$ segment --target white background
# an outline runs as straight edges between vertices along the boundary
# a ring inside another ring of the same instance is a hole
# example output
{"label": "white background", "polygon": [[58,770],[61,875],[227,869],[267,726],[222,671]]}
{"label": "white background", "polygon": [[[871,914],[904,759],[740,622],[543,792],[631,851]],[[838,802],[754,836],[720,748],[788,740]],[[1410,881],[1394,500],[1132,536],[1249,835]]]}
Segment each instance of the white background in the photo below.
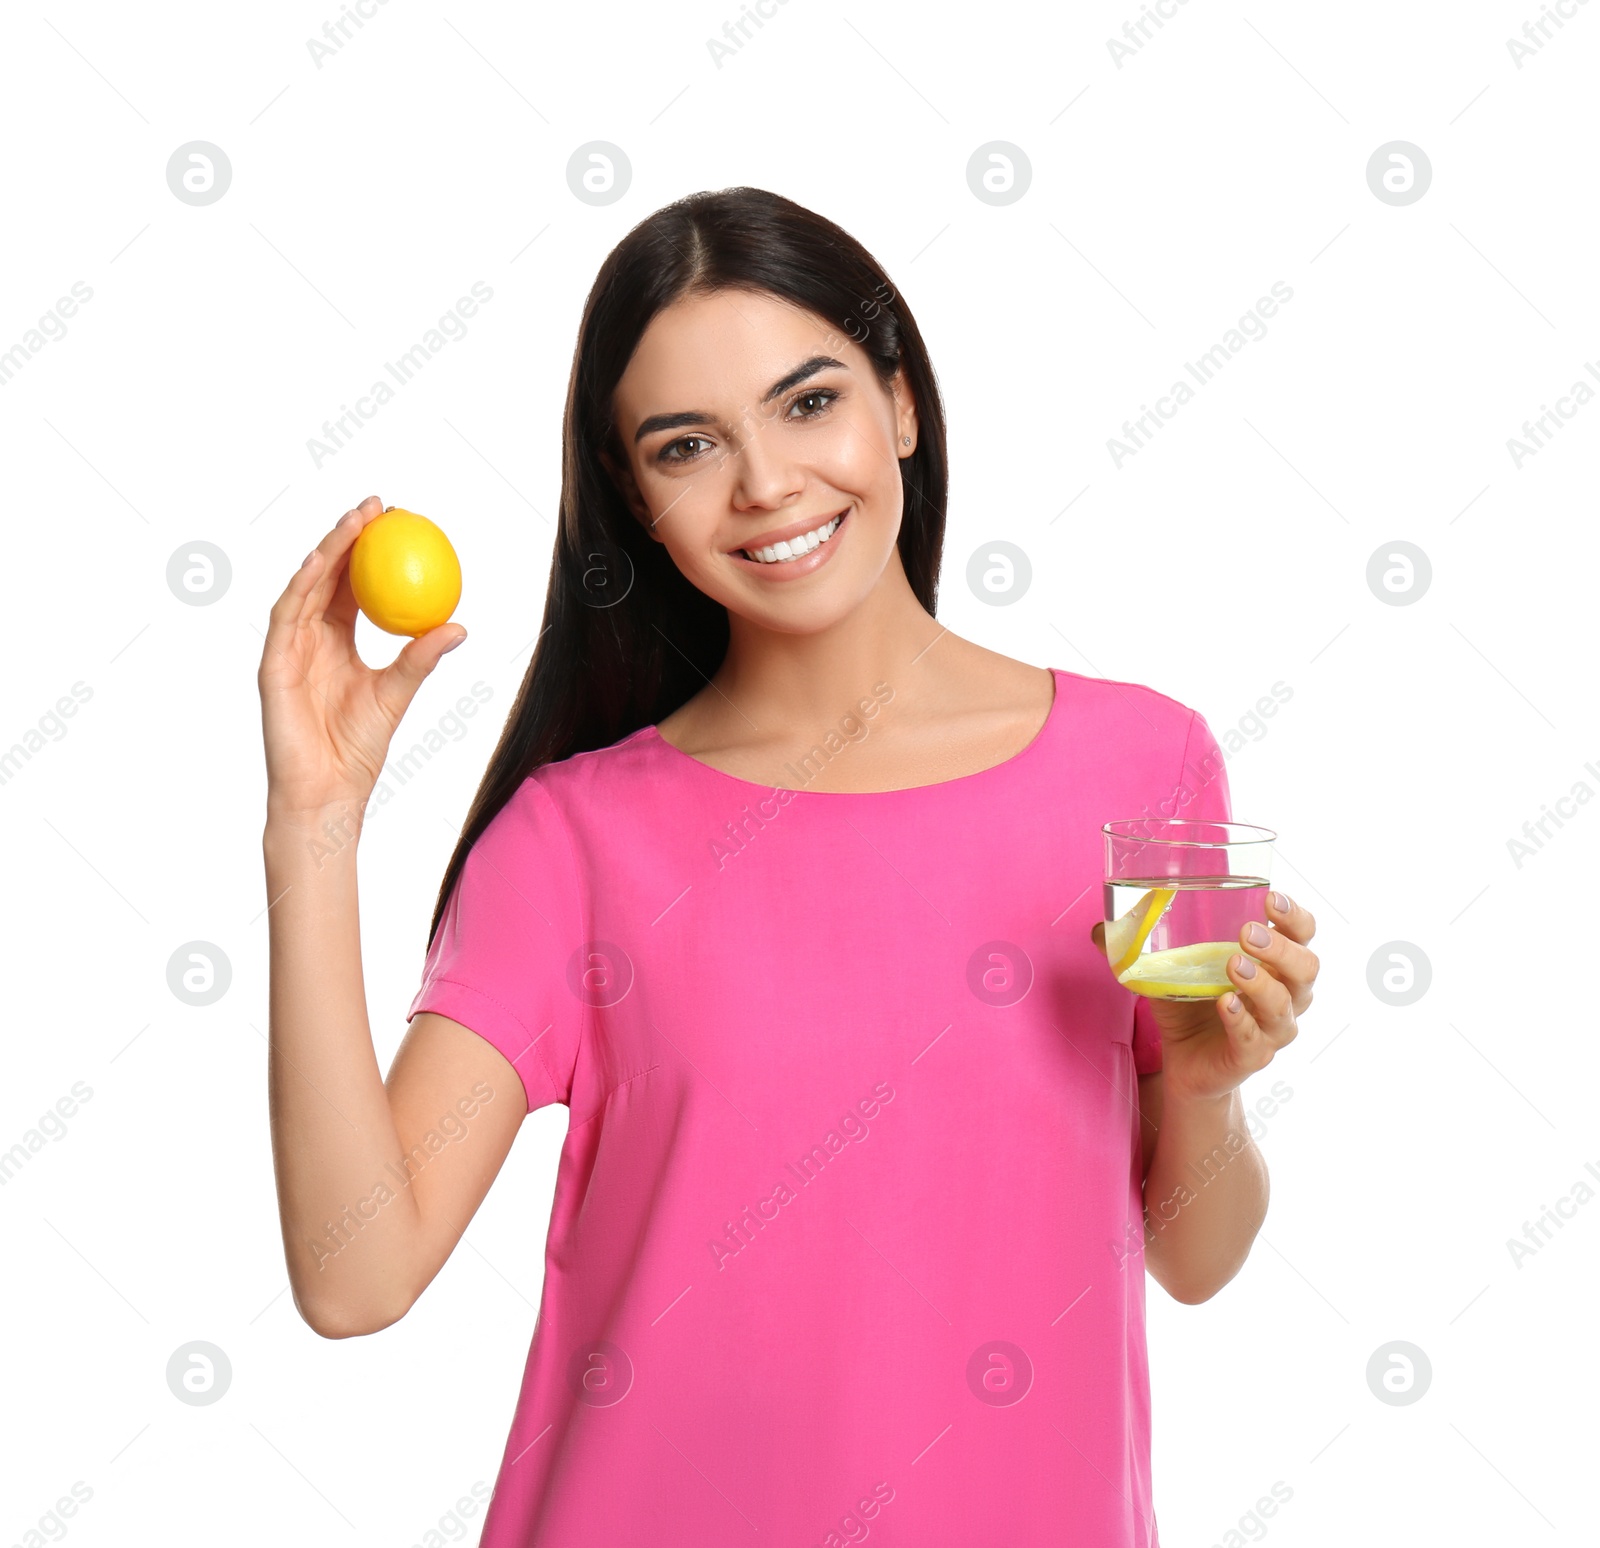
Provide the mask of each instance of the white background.
{"label": "white background", "polygon": [[[0,351],[12,349],[76,281],[94,296],[0,388],[9,646],[0,749],[46,729],[0,787],[9,996],[0,1149],[16,1144],[81,1080],[93,1095],[0,1189],[8,1336],[1,1543],[21,1542],[77,1480],[93,1498],[48,1534],[86,1543],[414,1544],[432,1525],[476,1541],[454,1502],[495,1476],[535,1315],[563,1108],[534,1114],[460,1248],[406,1319],[371,1339],[319,1340],[288,1297],[267,1139],[262,754],[255,677],[268,607],[308,548],[365,494],[434,515],[463,556],[467,642],[424,687],[401,732],[418,738],[479,681],[489,706],[368,821],[360,856],[367,994],[381,1066],[399,1044],[445,859],[539,632],[559,484],[559,421],[582,300],[604,255],[634,222],[683,192],[748,182],[812,205],[863,240],[918,316],[946,395],[953,473],[940,620],[1016,658],[1154,686],[1245,735],[1229,763],[1235,814],[1281,833],[1276,881],[1315,911],[1324,973],[1299,1038],[1245,1094],[1292,1088],[1265,1130],[1272,1208],[1245,1270],[1208,1304],[1181,1307],[1150,1282],[1156,1505],[1168,1548],[1239,1541],[1591,1542],[1599,1206],[1574,1195],[1599,1147],[1588,899],[1600,810],[1577,802],[1518,863],[1507,843],[1579,783],[1600,791],[1592,675],[1596,405],[1517,466],[1507,442],[1600,360],[1593,276],[1599,5],[1583,7],[1518,69],[1508,48],[1534,4],[1185,5],[1119,68],[1106,46],[1139,4],[1014,5],[934,19],[921,7],[790,0],[719,69],[708,50],[736,2],[570,8],[386,3],[319,69],[306,44],[338,11],[328,4],[9,7],[0,22],[5,239]],[[479,280],[494,290],[469,329],[320,469],[306,443]],[[1106,443],[1279,281],[1294,297],[1146,447],[1117,467]],[[168,1392],[167,1359],[195,1339],[223,1348],[233,1369],[225,1400],[193,1408]],[[568,157],[591,139],[620,145],[633,166],[626,196],[597,208],[568,191]],[[233,168],[225,197],[193,207],[168,190],[167,159],[191,139],[222,146]],[[1009,608],[973,597],[966,560],[994,538],[1028,553],[1032,588]],[[1368,188],[1368,158],[1393,139],[1420,146],[1433,166],[1425,196],[1393,206]],[[211,606],[184,606],[166,583],[168,560],[200,540],[227,554],[232,583]],[[200,1009],[168,990],[168,959],[199,939],[231,962],[230,992]],[[1403,1407],[1368,1388],[1369,1357],[1399,1339],[1427,1353],[1432,1385]],[[999,207],[969,191],[968,158],[996,139],[1025,151],[1027,194]],[[1403,606],[1368,587],[1368,561],[1403,540],[1428,556],[1432,584]],[[1368,972],[1396,941],[1432,965],[1429,990],[1409,1006],[1385,1004]],[[1572,1218],[1519,1267],[1506,1242],[1562,1198]],[[357,644],[377,664],[398,647],[362,619]],[[1247,1515],[1278,1480],[1293,1496],[1270,1520]],[[1247,718],[1276,682],[1292,691],[1272,720]],[[76,682],[91,694],[71,720],[48,719]]]}

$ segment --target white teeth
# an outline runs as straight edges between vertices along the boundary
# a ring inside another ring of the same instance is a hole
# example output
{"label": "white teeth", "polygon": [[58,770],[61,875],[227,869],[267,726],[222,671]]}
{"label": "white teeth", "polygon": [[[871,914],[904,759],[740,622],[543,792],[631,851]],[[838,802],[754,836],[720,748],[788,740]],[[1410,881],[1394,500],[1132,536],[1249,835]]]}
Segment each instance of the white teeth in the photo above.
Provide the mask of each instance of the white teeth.
{"label": "white teeth", "polygon": [[779,563],[802,556],[830,539],[842,519],[842,515],[832,519],[820,527],[795,538],[756,550],[744,549],[740,551],[747,557],[761,563]]}

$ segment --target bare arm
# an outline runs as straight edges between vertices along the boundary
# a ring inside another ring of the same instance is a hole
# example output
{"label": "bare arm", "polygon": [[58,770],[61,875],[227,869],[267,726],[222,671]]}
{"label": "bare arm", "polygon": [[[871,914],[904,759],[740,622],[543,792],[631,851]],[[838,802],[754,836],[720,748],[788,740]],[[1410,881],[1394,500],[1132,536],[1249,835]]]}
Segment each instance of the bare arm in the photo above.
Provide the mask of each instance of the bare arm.
{"label": "bare arm", "polygon": [[[1227,970],[1234,989],[1214,1002],[1150,1002],[1162,1039],[1162,1070],[1139,1077],[1140,1125],[1144,1158],[1145,1267],[1176,1300],[1192,1304],[1210,1298],[1240,1271],[1264,1219],[1269,1193],[1266,1163],[1248,1131],[1239,1086],[1298,1036],[1297,1016],[1309,1007],[1321,962],[1309,946],[1316,924],[1310,912],[1274,891],[1267,902],[1268,917],[1240,929],[1241,952],[1230,958]],[[1104,926],[1096,925],[1090,935],[1103,948]]]}
{"label": "bare arm", "polygon": [[363,525],[383,510],[372,496],[329,532],[274,605],[259,673],[269,793],[262,849],[270,911],[269,1099],[273,1155],[286,1263],[297,1308],[314,1330],[330,1338],[373,1332],[399,1319],[434,1277],[499,1170],[527,1106],[520,1078],[502,1054],[458,1022],[425,1013],[415,1017],[386,1084],[378,1070],[361,970],[356,858],[362,817],[401,715],[446,648],[466,637],[458,624],[445,624],[412,642],[382,671],[366,667],[354,650],[355,603],[347,572],[348,553]]}
{"label": "bare arm", "polygon": [[1157,1072],[1139,1077],[1141,1124],[1144,1139],[1145,1267],[1172,1297],[1189,1305],[1206,1300],[1231,1280],[1243,1265],[1267,1212],[1269,1188],[1265,1160],[1248,1132],[1239,1090],[1217,1097],[1164,1100],[1163,1075]]}
{"label": "bare arm", "polygon": [[374,1333],[401,1317],[436,1275],[498,1174],[526,1111],[526,1094],[512,1065],[482,1037],[450,1019],[425,1012],[414,1018],[385,1084],[376,1059],[362,982],[354,841],[333,855],[314,856],[309,832],[269,822],[262,839],[269,897],[270,985],[268,1078],[272,1143],[284,1252],[296,1305],[308,1324],[325,1337]]}

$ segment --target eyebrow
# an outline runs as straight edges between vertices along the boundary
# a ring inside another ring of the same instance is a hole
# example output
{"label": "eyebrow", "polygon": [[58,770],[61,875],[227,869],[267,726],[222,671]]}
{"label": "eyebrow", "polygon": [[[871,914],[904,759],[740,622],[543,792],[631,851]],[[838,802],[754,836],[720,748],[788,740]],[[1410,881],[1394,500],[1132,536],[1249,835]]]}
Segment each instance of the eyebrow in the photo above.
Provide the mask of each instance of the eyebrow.
{"label": "eyebrow", "polygon": [[[647,435],[660,431],[716,424],[718,417],[700,409],[649,416],[641,422],[635,433],[634,440],[636,444]],[[829,355],[815,355],[804,361],[773,384],[762,397],[761,402],[765,404],[822,370],[837,368],[843,370],[850,369],[844,363]]]}

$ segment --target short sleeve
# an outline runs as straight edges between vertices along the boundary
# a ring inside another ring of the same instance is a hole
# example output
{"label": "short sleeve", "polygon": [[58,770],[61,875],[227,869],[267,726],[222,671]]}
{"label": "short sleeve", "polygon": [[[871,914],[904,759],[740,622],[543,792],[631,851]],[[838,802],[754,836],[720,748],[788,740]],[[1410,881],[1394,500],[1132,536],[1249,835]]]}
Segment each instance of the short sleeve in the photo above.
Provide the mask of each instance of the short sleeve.
{"label": "short sleeve", "polygon": [[[1164,804],[1158,809],[1175,817],[1219,821],[1232,821],[1231,801],[1224,756],[1203,716],[1197,711],[1191,713],[1176,778],[1170,792],[1163,790]],[[1149,1000],[1141,995],[1135,1001],[1133,1047],[1135,1069],[1140,1075],[1154,1073],[1163,1068],[1160,1034]]]}
{"label": "short sleeve", "polygon": [[426,955],[421,986],[407,1011],[407,1022],[424,1010],[445,1016],[475,1031],[505,1056],[521,1077],[529,1111],[553,1103],[570,1103],[573,1075],[588,1007],[569,984],[569,967],[583,943],[584,898],[570,834],[551,796],[532,775],[492,819],[469,850]]}

